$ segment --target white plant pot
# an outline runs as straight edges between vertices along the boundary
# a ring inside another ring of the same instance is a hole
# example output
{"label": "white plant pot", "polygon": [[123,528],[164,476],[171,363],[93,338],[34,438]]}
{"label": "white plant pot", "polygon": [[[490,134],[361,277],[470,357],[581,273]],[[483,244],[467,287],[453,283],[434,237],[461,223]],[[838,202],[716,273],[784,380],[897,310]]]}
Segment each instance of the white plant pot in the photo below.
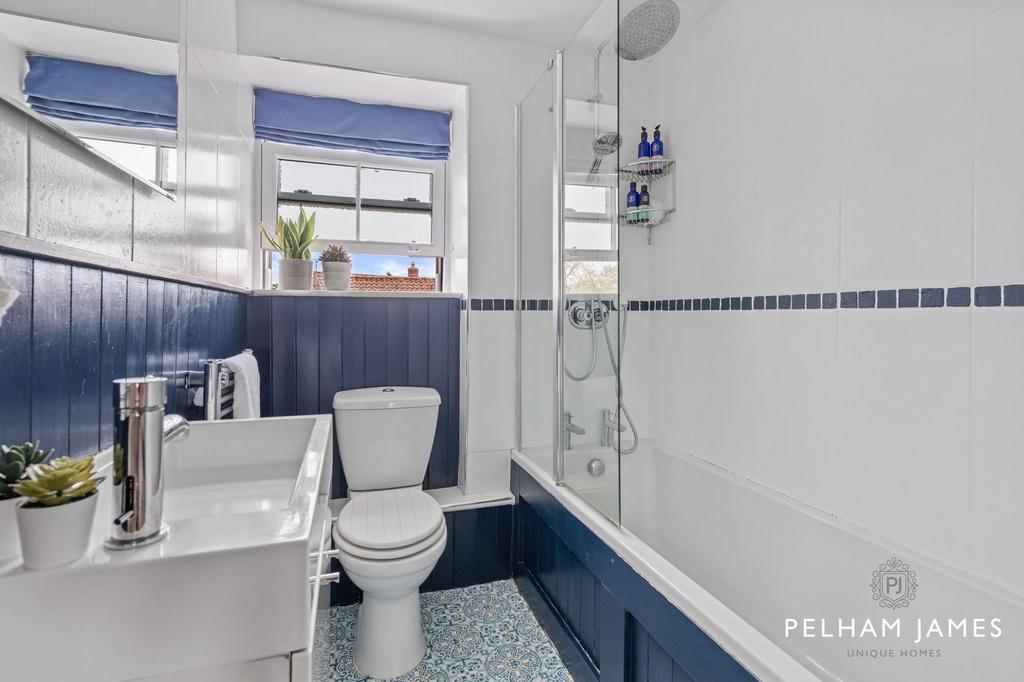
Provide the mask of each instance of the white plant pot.
{"label": "white plant pot", "polygon": [[29,569],[44,569],[68,564],[84,556],[89,549],[98,496],[98,492],[84,499],[53,507],[26,507],[24,499],[16,508],[24,568]]}
{"label": "white plant pot", "polygon": [[282,290],[311,290],[312,286],[313,264],[312,260],[292,259],[281,259],[279,266],[278,286]]}
{"label": "white plant pot", "polygon": [[21,554],[16,511],[18,504],[24,499],[21,497],[0,501],[0,561],[12,558]]}
{"label": "white plant pot", "polygon": [[344,291],[349,289],[351,276],[352,264],[344,262],[322,262],[324,278],[324,283],[327,290],[336,291]]}

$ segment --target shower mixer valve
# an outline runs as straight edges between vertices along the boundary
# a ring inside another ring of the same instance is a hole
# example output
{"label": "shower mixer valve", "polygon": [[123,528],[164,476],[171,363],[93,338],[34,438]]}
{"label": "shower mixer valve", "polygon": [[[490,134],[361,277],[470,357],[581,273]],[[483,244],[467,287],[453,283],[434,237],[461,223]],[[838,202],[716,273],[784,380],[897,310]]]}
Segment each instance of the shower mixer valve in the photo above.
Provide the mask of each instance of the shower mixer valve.
{"label": "shower mixer valve", "polygon": [[576,329],[586,330],[603,328],[609,315],[608,307],[604,302],[597,300],[578,300],[571,303],[568,309],[568,315],[570,323]]}

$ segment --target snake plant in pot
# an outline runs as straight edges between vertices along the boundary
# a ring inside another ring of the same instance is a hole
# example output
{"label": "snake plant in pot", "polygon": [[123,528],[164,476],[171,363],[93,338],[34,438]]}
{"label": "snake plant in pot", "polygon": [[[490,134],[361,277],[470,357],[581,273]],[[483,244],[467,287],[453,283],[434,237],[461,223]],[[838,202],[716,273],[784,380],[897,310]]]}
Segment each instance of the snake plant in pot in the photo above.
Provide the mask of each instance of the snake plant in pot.
{"label": "snake plant in pot", "polygon": [[93,457],[78,458],[60,457],[48,463],[35,465],[29,468],[28,476],[14,486],[14,491],[25,498],[16,508],[24,567],[30,569],[48,568],[70,563],[82,557],[88,551],[98,498],[98,487],[104,478],[95,474]]}
{"label": "snake plant in pot", "polygon": [[15,446],[0,446],[0,561],[17,556],[21,553],[16,520],[16,508],[22,496],[14,490],[14,486],[26,478],[30,467],[45,462],[54,453],[53,449],[47,452],[40,449],[39,443],[26,443]]}
{"label": "snake plant in pot", "polygon": [[269,244],[280,253],[281,257],[278,280],[278,287],[283,290],[311,290],[312,284],[313,264],[311,258],[311,246],[318,236],[314,233],[316,213],[312,212],[307,216],[304,208],[300,207],[298,219],[278,217],[275,233],[273,236],[261,225],[262,234]]}

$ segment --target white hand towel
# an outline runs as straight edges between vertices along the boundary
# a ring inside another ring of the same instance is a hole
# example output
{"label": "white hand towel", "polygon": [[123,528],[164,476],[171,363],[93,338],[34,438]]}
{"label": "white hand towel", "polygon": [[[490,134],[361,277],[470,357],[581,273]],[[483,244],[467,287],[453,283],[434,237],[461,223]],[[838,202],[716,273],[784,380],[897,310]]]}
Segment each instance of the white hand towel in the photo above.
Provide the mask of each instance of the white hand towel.
{"label": "white hand towel", "polygon": [[252,353],[242,353],[223,360],[223,365],[234,373],[233,416],[236,419],[260,418],[260,380],[257,360]]}
{"label": "white hand towel", "polygon": [[9,285],[7,281],[0,277],[0,322],[2,322],[4,315],[8,309],[12,306],[19,296],[19,292]]}

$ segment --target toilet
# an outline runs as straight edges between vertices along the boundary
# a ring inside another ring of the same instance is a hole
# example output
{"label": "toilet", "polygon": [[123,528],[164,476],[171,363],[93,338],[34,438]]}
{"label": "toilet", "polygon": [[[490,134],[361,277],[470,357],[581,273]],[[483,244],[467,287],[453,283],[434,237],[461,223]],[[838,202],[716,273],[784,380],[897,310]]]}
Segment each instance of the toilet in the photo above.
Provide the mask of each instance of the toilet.
{"label": "toilet", "polygon": [[364,592],[359,610],[353,655],[355,665],[364,675],[379,679],[395,678],[414,669],[427,651],[421,624],[419,587],[430,574],[444,550],[448,533],[440,505],[421,489],[435,434],[440,395],[431,388],[381,387],[337,392],[333,401],[338,442],[344,472],[350,491],[350,501],[342,508],[332,532],[341,565],[354,584]]}

